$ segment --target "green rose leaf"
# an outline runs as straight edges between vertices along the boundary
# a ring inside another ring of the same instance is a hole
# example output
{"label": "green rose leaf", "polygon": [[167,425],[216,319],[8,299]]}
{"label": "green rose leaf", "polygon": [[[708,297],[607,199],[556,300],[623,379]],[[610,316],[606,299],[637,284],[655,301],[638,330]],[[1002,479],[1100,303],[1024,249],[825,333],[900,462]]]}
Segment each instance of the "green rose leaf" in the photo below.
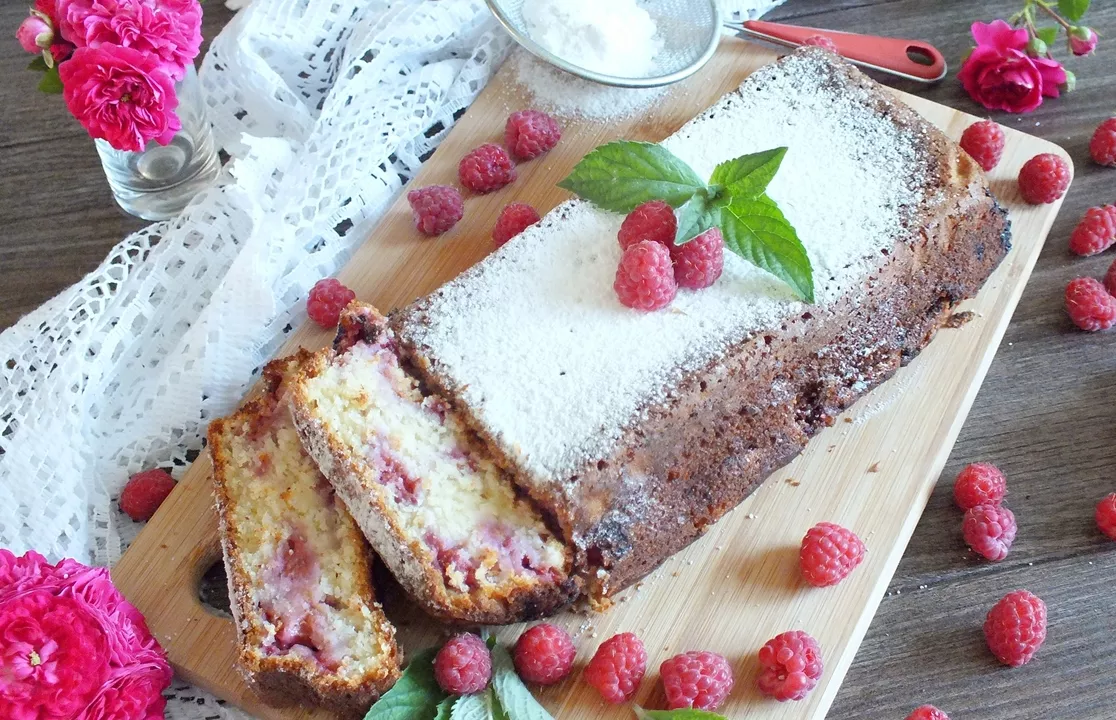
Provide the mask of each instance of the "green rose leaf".
{"label": "green rose leaf", "polygon": [[705,184],[688,165],[658,144],[627,141],[616,141],[598,147],[585,156],[558,185],[603,209],[620,213],[628,213],[640,204],[653,200],[662,200],[676,208],[684,204],[700,189],[705,188]]}
{"label": "green rose leaf", "polygon": [[810,303],[814,302],[814,289],[811,264],[807,253],[793,228],[773,201],[765,195],[755,199],[734,199],[732,203],[723,209],[721,227],[726,247],[738,255],[789,284],[804,301]]}
{"label": "green rose leaf", "polygon": [[1054,44],[1057,39],[1058,28],[1051,26],[1038,29],[1036,34],[1038,38],[1048,45],[1048,46]]}
{"label": "green rose leaf", "polygon": [[434,720],[451,720],[451,717],[454,705],[457,699],[455,696],[448,696],[437,705]]}
{"label": "green rose leaf", "polygon": [[553,720],[552,716],[537,701],[515,671],[512,659],[506,648],[498,645],[492,652],[493,677],[492,681],[499,707],[504,711],[508,720]]}
{"label": "green rose leaf", "polygon": [[43,56],[39,54],[31,61],[27,67],[28,70],[43,72],[47,71],[49,69]]}
{"label": "green rose leaf", "polygon": [[1090,0],[1058,0],[1058,10],[1068,21],[1076,22],[1082,18],[1089,8],[1090,4]]}
{"label": "green rose leaf", "polygon": [[721,221],[721,207],[709,198],[708,193],[704,190],[698,192],[679,209],[676,235],[674,241],[675,245],[682,245],[712,227],[719,225]]}
{"label": "green rose leaf", "polygon": [[776,174],[787,151],[787,147],[778,147],[770,150],[748,154],[723,162],[714,169],[710,183],[723,186],[724,194],[734,199],[754,199],[763,193]]}
{"label": "green rose leaf", "polygon": [[724,716],[707,711],[690,708],[685,708],[674,710],[648,710],[636,705],[633,709],[638,720],[726,720]]}
{"label": "green rose leaf", "polygon": [[435,647],[418,654],[412,659],[395,685],[376,702],[365,716],[365,720],[430,720],[435,717],[443,718],[441,704],[448,699],[435,680],[432,663],[436,652]]}
{"label": "green rose leaf", "polygon": [[59,75],[57,64],[56,66],[45,70],[38,86],[39,90],[45,93],[54,94],[59,94],[63,92],[63,85]]}

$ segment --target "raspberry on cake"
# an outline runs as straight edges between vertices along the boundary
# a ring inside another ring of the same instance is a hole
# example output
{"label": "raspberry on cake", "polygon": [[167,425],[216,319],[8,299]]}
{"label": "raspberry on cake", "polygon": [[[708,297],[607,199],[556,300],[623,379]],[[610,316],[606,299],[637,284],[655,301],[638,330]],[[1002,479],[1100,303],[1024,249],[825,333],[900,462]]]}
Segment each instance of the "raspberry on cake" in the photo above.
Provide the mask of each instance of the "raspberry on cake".
{"label": "raspberry on cake", "polygon": [[371,576],[371,553],[359,529],[299,442],[286,402],[290,379],[311,356],[302,350],[297,355],[269,363],[263,371],[264,393],[229,417],[211,422],[208,435],[222,544],[239,644],[239,667],[249,681],[272,703],[295,704],[311,700],[346,712],[361,712],[401,675],[393,630],[375,600]]}
{"label": "raspberry on cake", "polygon": [[317,352],[303,367],[290,392],[295,423],[305,445],[393,574],[430,614],[448,620],[487,624],[502,624],[545,615],[569,601],[577,591],[568,577],[571,561],[565,544],[553,533],[532,503],[519,494],[509,474],[493,461],[443,397],[425,391],[400,362],[395,339],[384,318],[373,307],[354,302],[342,314],[334,347]]}

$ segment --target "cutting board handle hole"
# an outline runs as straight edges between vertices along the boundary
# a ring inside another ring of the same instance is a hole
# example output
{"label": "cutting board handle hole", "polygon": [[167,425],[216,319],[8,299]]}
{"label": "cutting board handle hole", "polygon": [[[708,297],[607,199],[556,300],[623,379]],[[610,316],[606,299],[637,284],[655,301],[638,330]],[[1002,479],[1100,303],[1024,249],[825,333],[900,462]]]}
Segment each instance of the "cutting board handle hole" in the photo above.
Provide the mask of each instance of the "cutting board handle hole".
{"label": "cutting board handle hole", "polygon": [[230,603],[227,578],[223,561],[219,560],[211,564],[200,578],[197,586],[198,600],[204,609],[217,616],[231,619]]}

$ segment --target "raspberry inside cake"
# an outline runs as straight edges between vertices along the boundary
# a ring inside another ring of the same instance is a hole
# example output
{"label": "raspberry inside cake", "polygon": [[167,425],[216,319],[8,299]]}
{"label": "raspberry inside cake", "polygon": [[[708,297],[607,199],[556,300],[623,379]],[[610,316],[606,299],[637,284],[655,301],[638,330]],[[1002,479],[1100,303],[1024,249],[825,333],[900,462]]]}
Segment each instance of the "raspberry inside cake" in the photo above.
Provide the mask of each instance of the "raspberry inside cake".
{"label": "raspberry inside cake", "polygon": [[264,372],[265,395],[229,417],[210,424],[209,437],[224,554],[241,649],[240,664],[249,679],[273,701],[300,701],[307,690],[327,705],[360,710],[398,678],[399,666],[393,631],[375,600],[371,583],[371,552],[359,529],[313,461],[303,449],[284,400],[287,377],[310,357],[304,353],[269,364]]}
{"label": "raspberry inside cake", "polygon": [[295,419],[304,441],[382,557],[404,586],[435,615],[470,622],[508,622],[550,611],[568,599],[569,556],[564,544],[554,535],[533,505],[518,494],[510,477],[486,453],[441,397],[426,393],[400,363],[393,335],[376,309],[354,303],[343,313],[334,349],[319,352],[302,373],[292,397]]}

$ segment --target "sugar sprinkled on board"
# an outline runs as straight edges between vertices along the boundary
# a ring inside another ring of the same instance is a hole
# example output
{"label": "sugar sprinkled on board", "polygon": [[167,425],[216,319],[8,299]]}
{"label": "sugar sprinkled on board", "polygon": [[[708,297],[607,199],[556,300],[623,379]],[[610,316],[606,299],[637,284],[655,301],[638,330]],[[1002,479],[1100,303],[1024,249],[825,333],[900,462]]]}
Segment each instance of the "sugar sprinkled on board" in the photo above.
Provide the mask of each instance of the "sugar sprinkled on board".
{"label": "sugar sprinkled on board", "polygon": [[[514,240],[412,309],[400,332],[432,363],[434,373],[466,404],[489,436],[527,473],[543,481],[567,479],[589,462],[604,458],[626,428],[641,418],[649,406],[666,399],[682,377],[720,357],[730,345],[808,311],[785,284],[734,255],[726,254],[724,274],[716,284],[700,292],[682,291],[669,309],[654,313],[637,313],[620,305],[611,287],[620,253],[616,233],[623,218],[577,200],[564,203]],[[743,85],[662,143],[706,178],[720,160],[781,146],[790,148],[769,191],[798,231],[814,266],[816,302],[824,306],[861,287],[881,256],[904,232],[905,214],[921,201],[919,138],[878,111],[877,96],[860,86],[833,82],[833,63],[821,51],[795,54],[752,75]]]}
{"label": "sugar sprinkled on board", "polygon": [[668,93],[668,87],[637,89],[608,86],[582,79],[548,64],[519,49],[510,60],[520,85],[532,95],[535,106],[562,118],[599,120],[628,118],[640,113]]}
{"label": "sugar sprinkled on board", "polygon": [[643,77],[654,69],[656,55],[662,47],[656,24],[647,11],[632,0],[533,0],[523,5],[522,14],[529,37],[548,51],[576,66],[599,73],[623,77]]}

